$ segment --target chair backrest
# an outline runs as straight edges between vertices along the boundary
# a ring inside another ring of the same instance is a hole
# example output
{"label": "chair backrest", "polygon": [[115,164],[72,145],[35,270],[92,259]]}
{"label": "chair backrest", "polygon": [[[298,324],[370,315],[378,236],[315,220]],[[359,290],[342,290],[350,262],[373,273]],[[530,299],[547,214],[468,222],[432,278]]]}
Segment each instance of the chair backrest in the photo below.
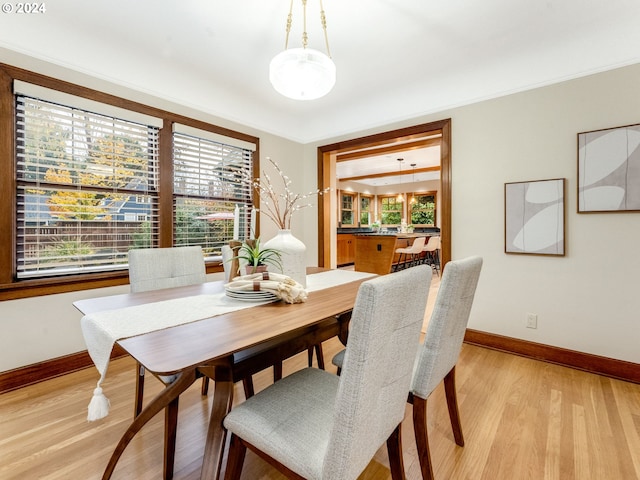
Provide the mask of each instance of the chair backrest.
{"label": "chair backrest", "polygon": [[420,253],[424,247],[426,241],[426,237],[416,237],[413,243],[410,247],[412,251],[416,253]]}
{"label": "chair backrest", "polygon": [[426,399],[452,368],[456,365],[464,337],[482,265],[482,257],[475,256],[455,261],[451,261],[446,264],[424,340],[420,348],[412,385],[413,394]]}
{"label": "chair backrest", "polygon": [[206,273],[203,253],[200,246],[190,246],[186,247],[160,248],[133,249],[128,252],[130,287],[132,292],[139,292],[204,283],[206,279]]}
{"label": "chair backrest", "polygon": [[434,251],[440,248],[441,243],[440,242],[440,236],[431,236],[428,241],[425,247],[424,248],[425,251]]}
{"label": "chair backrest", "polygon": [[358,292],[350,324],[350,332],[335,404],[334,420],[323,468],[323,478],[355,479],[403,419],[412,376],[414,362],[419,344],[420,329],[423,322],[432,273],[429,267],[421,265],[363,282]]}

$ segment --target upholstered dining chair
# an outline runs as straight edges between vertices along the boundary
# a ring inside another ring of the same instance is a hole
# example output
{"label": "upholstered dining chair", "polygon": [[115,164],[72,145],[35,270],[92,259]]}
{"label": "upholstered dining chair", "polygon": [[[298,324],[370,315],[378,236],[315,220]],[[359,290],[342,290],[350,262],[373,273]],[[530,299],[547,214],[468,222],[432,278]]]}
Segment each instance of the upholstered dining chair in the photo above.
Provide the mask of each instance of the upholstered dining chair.
{"label": "upholstered dining chair", "polygon": [[[422,255],[423,249],[425,245],[426,237],[416,237],[413,242],[411,246],[403,248],[396,248],[395,253],[399,254],[398,262],[395,267],[396,270],[406,267],[407,262],[411,266],[415,265],[420,256]],[[404,262],[402,261],[404,257]]]}
{"label": "upholstered dining chair", "polygon": [[[206,282],[206,272],[203,254],[201,246],[188,246],[184,247],[131,249],[128,253],[129,274],[130,288],[131,292],[140,292],[198,284]],[[145,368],[138,363],[134,411],[136,417],[141,412],[144,392]],[[159,379],[165,383],[169,383],[173,378],[163,377]],[[203,392],[206,389],[203,382]]]}
{"label": "upholstered dining chair", "polygon": [[422,265],[363,282],[358,292],[351,319],[349,341],[340,378],[320,369],[307,368],[294,373],[268,387],[234,408],[225,418],[224,425],[231,435],[225,479],[240,479],[246,448],[250,448],[290,478],[316,480],[354,480],[360,475],[381,445],[386,441],[393,480],[404,479],[400,431],[407,397],[411,383],[413,364],[419,343],[419,331],[423,321],[432,273],[427,266]]}
{"label": "upholstered dining chair", "polygon": [[[413,404],[413,424],[423,480],[430,480],[434,478],[429,448],[427,430],[427,400],[435,388],[443,381],[449,414],[456,444],[464,447],[464,441],[459,413],[455,383],[455,368],[463,341],[482,265],[482,257],[475,256],[455,261],[450,261],[446,265],[422,346],[419,349],[414,371],[411,392],[407,401]],[[333,362],[340,369],[345,359],[345,350],[334,356]]]}

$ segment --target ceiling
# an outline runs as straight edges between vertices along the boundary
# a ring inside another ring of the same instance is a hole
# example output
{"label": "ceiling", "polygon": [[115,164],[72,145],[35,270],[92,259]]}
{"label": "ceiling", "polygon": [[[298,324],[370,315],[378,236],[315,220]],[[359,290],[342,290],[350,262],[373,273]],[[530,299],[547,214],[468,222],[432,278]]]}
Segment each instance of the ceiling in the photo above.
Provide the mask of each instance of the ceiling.
{"label": "ceiling", "polygon": [[378,187],[436,180],[440,179],[440,134],[432,135],[426,135],[403,140],[399,139],[386,145],[377,144],[368,148],[354,149],[338,153],[336,157],[336,176],[338,181],[345,182],[354,182],[367,187]]}
{"label": "ceiling", "polygon": [[[272,89],[268,79],[269,60],[284,48],[285,23],[289,0],[58,0],[46,3],[46,13],[0,13],[0,60],[28,67],[23,54],[40,59],[302,143],[315,142],[389,124],[453,107],[586,75],[640,61],[640,0],[430,0],[324,0],[331,53],[337,67],[337,84],[327,97],[303,103],[282,97]],[[324,51],[317,0],[308,0],[309,46]],[[300,46],[301,6],[295,1],[290,47]]]}

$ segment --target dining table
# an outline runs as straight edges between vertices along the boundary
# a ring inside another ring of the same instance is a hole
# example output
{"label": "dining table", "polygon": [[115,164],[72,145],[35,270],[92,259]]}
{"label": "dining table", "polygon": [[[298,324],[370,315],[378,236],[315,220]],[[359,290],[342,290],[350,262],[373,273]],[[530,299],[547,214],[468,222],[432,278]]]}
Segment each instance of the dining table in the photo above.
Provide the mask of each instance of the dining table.
{"label": "dining table", "polygon": [[[185,322],[170,326],[150,327],[148,331],[124,338],[117,338],[115,342],[149,372],[156,376],[174,378],[134,418],[118,442],[104,471],[103,480],[111,478],[120,457],[137,432],[158,413],[165,411],[165,430],[163,475],[166,480],[172,478],[176,440],[178,401],[180,396],[198,379],[204,376],[214,380],[213,400],[204,448],[201,475],[202,480],[219,479],[226,437],[222,422],[233,403],[234,382],[244,374],[269,367],[320,342],[336,336],[346,345],[349,321],[360,284],[374,275],[369,273],[317,268],[307,268],[307,297],[304,302],[291,304],[280,301],[256,302],[249,305],[242,301],[225,297],[225,282],[213,281],[189,286],[84,299],[74,302],[74,306],[84,315],[83,321],[91,323],[100,313],[110,312],[124,318],[134,309],[149,305],[170,306],[172,301],[182,301],[179,311],[187,315],[191,303],[196,304],[198,299],[225,302],[235,300],[243,304],[236,309],[206,315],[202,318],[185,317]],[[250,365],[249,370],[238,373],[238,365]],[[253,351],[263,352],[256,355],[246,354]]]}

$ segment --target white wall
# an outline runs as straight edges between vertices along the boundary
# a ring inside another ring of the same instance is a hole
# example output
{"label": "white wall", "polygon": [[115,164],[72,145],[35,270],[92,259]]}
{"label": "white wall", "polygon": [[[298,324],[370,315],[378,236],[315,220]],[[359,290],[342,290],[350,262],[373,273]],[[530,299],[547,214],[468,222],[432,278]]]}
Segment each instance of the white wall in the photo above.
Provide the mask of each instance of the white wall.
{"label": "white wall", "polygon": [[[81,299],[127,292],[128,286],[107,288],[0,302],[0,372],[85,350],[86,348],[80,329],[80,313],[72,306],[72,302]],[[303,145],[227,120],[205,114],[193,108],[177,104],[57,66],[50,64],[0,48],[2,62],[125,98],[144,104],[198,119],[260,138],[261,167],[268,168],[265,157],[271,156],[291,178],[294,186],[302,184],[304,178],[310,175],[315,176],[316,169],[315,164],[305,169]],[[304,218],[296,218],[292,228],[294,234],[310,246],[308,256],[310,265],[317,265],[316,221],[307,223]],[[261,218],[261,236],[265,239],[271,238],[278,230],[267,218]],[[316,209],[309,209],[304,215],[315,214]]]}
{"label": "white wall", "polygon": [[[149,104],[195,117],[260,137],[262,164],[266,155],[274,158],[304,193],[316,189],[317,146],[419,123],[446,118],[452,118],[453,195],[452,200],[452,254],[454,259],[474,254],[481,255],[485,262],[470,322],[471,328],[633,362],[640,363],[640,256],[637,249],[640,237],[640,213],[577,215],[576,210],[576,136],[579,132],[640,122],[640,65],[634,66],[451,110],[405,122],[304,146],[228,122],[203,115],[191,109],[168,105],[162,100],[139,96],[121,87],[107,86],[77,74],[36,63],[29,64],[30,69],[62,78],[104,90]],[[80,315],[70,304],[77,299],[125,291],[127,287],[114,288],[0,302],[0,372],[86,349],[79,328]],[[503,226],[504,222],[503,190],[505,182],[567,177],[567,256],[547,257],[504,254]],[[293,233],[306,243],[308,264],[317,263],[317,210],[313,207],[299,212],[293,223]],[[538,330],[525,329],[524,320],[526,312],[538,313]],[[268,238],[277,230],[263,218],[263,237]]]}
{"label": "white wall", "polygon": [[[618,359],[640,363],[640,253],[640,213],[577,214],[577,133],[604,128],[640,123],[640,65],[621,69],[482,103],[452,111],[453,195],[452,252],[454,259],[477,253],[484,256],[485,264],[470,326],[476,329]],[[567,181],[566,257],[551,257],[504,254],[504,182],[566,177]],[[538,313],[538,330],[523,327],[526,312]]]}
{"label": "white wall", "polygon": [[[470,328],[617,359],[640,363],[640,213],[577,214],[577,133],[604,128],[640,123],[640,64],[624,68],[446,111],[387,126],[378,132],[448,118],[452,119],[452,255],[454,259],[480,254],[485,260],[470,323]],[[551,257],[504,254],[504,182],[567,178],[566,257]],[[538,329],[525,329],[526,312],[538,314]],[[321,144],[328,144],[377,132],[369,130],[358,134],[329,139]]]}

